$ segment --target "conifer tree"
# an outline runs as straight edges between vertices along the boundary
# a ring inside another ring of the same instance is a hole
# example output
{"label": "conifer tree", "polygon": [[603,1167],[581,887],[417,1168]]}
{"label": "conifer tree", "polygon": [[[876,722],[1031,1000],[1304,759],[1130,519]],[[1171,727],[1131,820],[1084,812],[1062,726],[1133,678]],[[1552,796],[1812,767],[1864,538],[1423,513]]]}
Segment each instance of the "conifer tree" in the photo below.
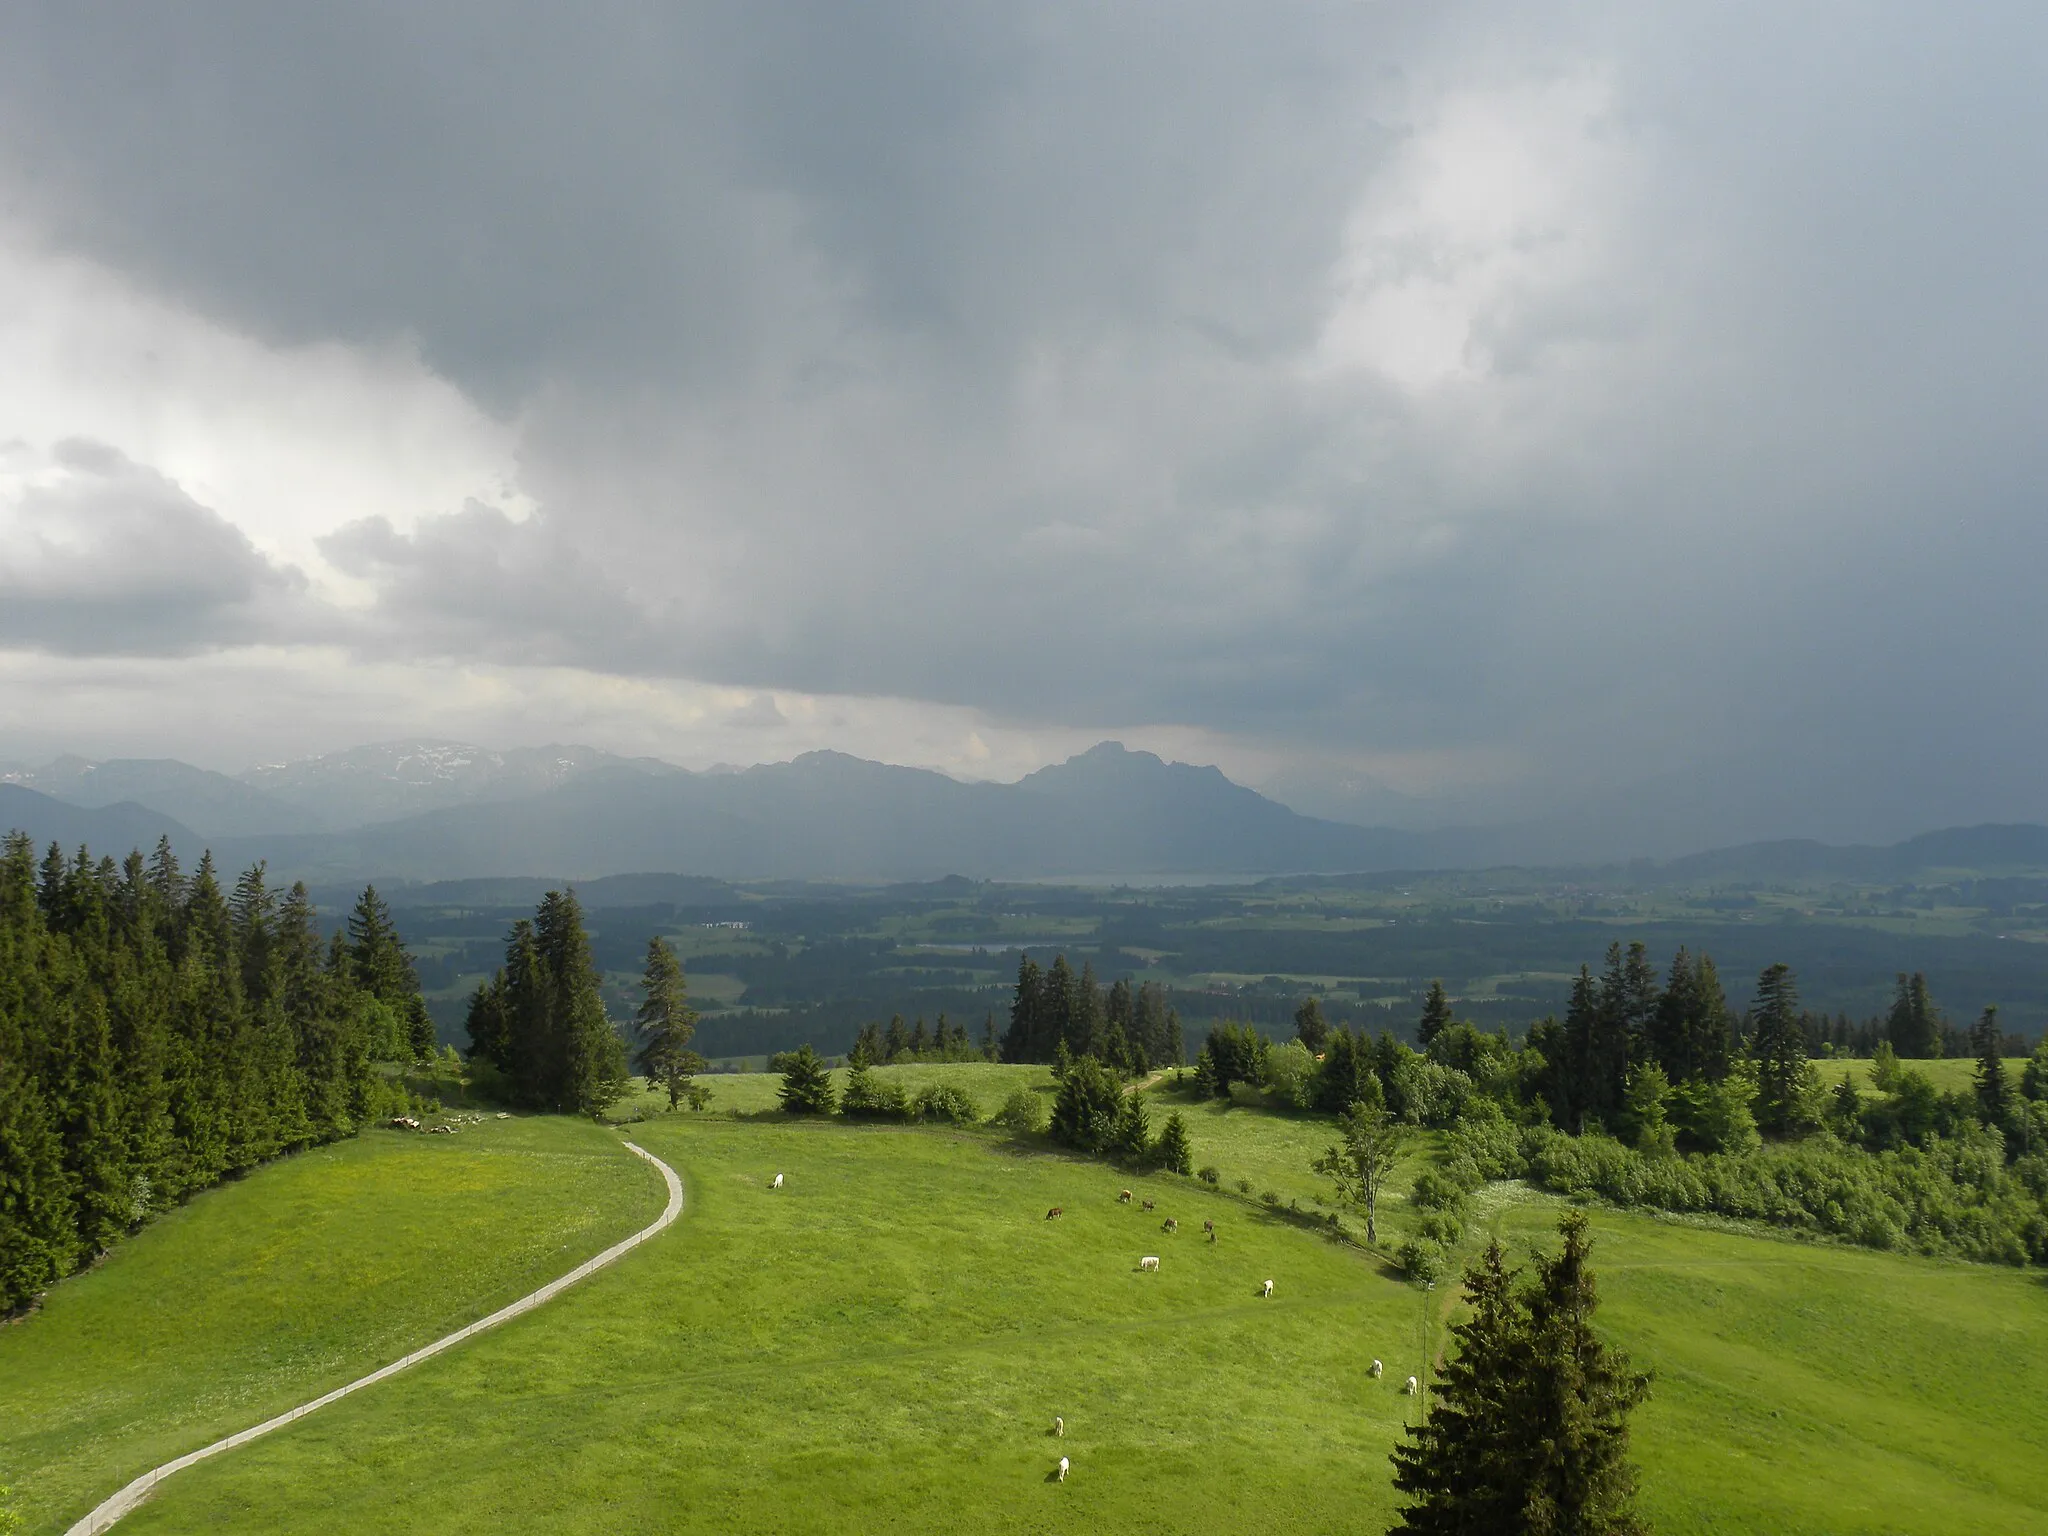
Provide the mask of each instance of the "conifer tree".
{"label": "conifer tree", "polygon": [[1157,1158],[1161,1167],[1167,1171],[1187,1176],[1193,1175],[1194,1163],[1191,1142],[1184,1118],[1177,1110],[1168,1115],[1157,1144]]}
{"label": "conifer tree", "polygon": [[1454,1020],[1450,1003],[1440,980],[1435,980],[1431,983],[1417,1027],[1417,1039],[1424,1051]]}
{"label": "conifer tree", "polygon": [[1294,1021],[1298,1037],[1312,1055],[1320,1055],[1324,1053],[1330,1034],[1330,1028],[1323,1015],[1318,997],[1311,995],[1304,999],[1294,1013]]}
{"label": "conifer tree", "polygon": [[1060,1079],[1049,1127],[1054,1138],[1078,1150],[1095,1153],[1112,1145],[1122,1117],[1125,1100],[1119,1081],[1093,1058],[1084,1056],[1073,1061]]}
{"label": "conifer tree", "polygon": [[910,1038],[904,1027],[902,1017],[898,1014],[892,1017],[885,1039],[885,1061],[893,1062],[902,1059],[910,1048]]}
{"label": "conifer tree", "polygon": [[2011,1124],[2013,1107],[2012,1085],[2006,1074],[2002,1055],[2003,1037],[1999,1026],[1997,1005],[1986,1007],[1972,1032],[1973,1042],[1978,1058],[1975,1074],[1975,1088],[1979,1117],[1986,1126],[2004,1131]]}
{"label": "conifer tree", "polygon": [[1154,1150],[1147,1107],[1138,1093],[1122,1094],[1106,1149],[1128,1162],[1139,1163],[1148,1160]]}
{"label": "conifer tree", "polygon": [[1002,1053],[1004,1060],[1016,1063],[1036,1062],[1047,1058],[1040,1051],[1049,1049],[1044,1039],[1044,982],[1040,969],[1027,952],[1020,956],[1008,1030],[1004,1038]]}
{"label": "conifer tree", "polygon": [[1935,1059],[1941,1056],[1945,1021],[1932,999],[1924,972],[1910,975],[1898,973],[1895,998],[1886,1025],[1887,1037],[1899,1057],[1907,1059]]}
{"label": "conifer tree", "polygon": [[1519,1273],[1508,1269],[1498,1240],[1464,1274],[1470,1317],[1450,1328],[1454,1349],[1432,1391],[1433,1407],[1420,1424],[1407,1426],[1407,1440],[1394,1448],[1394,1487],[1412,1499],[1393,1531],[1411,1536],[1503,1536],[1528,1529],[1523,1521],[1529,1472],[1522,1381],[1529,1358],[1525,1308],[1514,1290]]}
{"label": "conifer tree", "polygon": [[1517,1437],[1530,1451],[1530,1475],[1523,1504],[1525,1530],[1591,1536],[1632,1536],[1647,1529],[1634,1512],[1635,1471],[1629,1460],[1629,1415],[1648,1395],[1650,1377],[1634,1371],[1625,1356],[1605,1345],[1592,1330],[1598,1295],[1587,1260],[1591,1247],[1585,1213],[1571,1210],[1559,1221],[1564,1246],[1555,1258],[1539,1258],[1527,1300],[1528,1364],[1516,1396],[1530,1405]]}
{"label": "conifer tree", "polygon": [[625,1045],[607,1016],[580,909],[573,892],[547,892],[535,916],[535,943],[545,962],[551,986],[546,1002],[553,1048],[548,1055],[559,1075],[549,1096],[558,1107],[594,1115],[621,1096],[627,1084]]}
{"label": "conifer tree", "polygon": [[1558,1083],[1560,1101],[1552,1107],[1560,1123],[1573,1130],[1584,1132],[1589,1113],[1597,1112],[1598,1096],[1595,1085],[1598,1074],[1600,1011],[1598,991],[1587,967],[1582,964],[1572,989],[1563,1028],[1565,1058],[1560,1067]]}
{"label": "conifer tree", "polygon": [[1104,1047],[1105,1018],[1102,994],[1096,979],[1091,960],[1084,963],[1081,975],[1075,979],[1071,993],[1072,1007],[1065,1033],[1071,1051],[1077,1055],[1095,1055],[1101,1060],[1107,1057]]}
{"label": "conifer tree", "polygon": [[1751,1012],[1754,1030],[1752,1048],[1757,1070],[1757,1122],[1766,1133],[1789,1135],[1809,1129],[1816,1123],[1815,1107],[1820,1091],[1818,1075],[1809,1058],[1796,985],[1790,966],[1778,962],[1762,972]]}
{"label": "conifer tree", "polygon": [[781,1106],[787,1113],[829,1115],[834,1110],[836,1095],[825,1065],[812,1046],[806,1043],[798,1050],[783,1057],[783,1081],[777,1093]]}
{"label": "conifer tree", "polygon": [[659,936],[650,939],[642,979],[643,999],[634,1019],[643,1042],[636,1064],[643,1075],[666,1090],[670,1111],[675,1110],[689,1089],[692,1078],[706,1063],[690,1046],[699,1015],[689,1004],[684,970],[672,946]]}

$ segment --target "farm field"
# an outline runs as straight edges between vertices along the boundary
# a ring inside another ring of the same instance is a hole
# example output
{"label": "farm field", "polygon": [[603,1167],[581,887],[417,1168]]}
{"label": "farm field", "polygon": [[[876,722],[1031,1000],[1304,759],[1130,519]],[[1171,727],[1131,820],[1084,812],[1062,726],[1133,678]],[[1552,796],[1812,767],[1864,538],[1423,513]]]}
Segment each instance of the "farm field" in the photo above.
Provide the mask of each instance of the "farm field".
{"label": "farm field", "polygon": [[[1235,1193],[1237,1177],[1308,1207],[1317,1190],[1305,1167],[1328,1127],[1241,1107],[1186,1107],[1198,1160],[1222,1169],[1221,1190],[1022,1148],[990,1132],[676,1114],[632,1126],[634,1138],[682,1172],[691,1203],[672,1232],[538,1312],[261,1442],[178,1475],[122,1531],[868,1530],[953,1531],[1372,1531],[1393,1518],[1386,1452],[1416,1407],[1396,1383],[1420,1364],[1454,1291],[1425,1295],[1362,1254]],[[1915,1260],[1596,1210],[1603,1329],[1659,1378],[1635,1431],[1645,1510],[1659,1531],[2022,1532],[2048,1525],[2048,1291],[2038,1273]],[[1485,1217],[1517,1251],[1551,1236],[1559,1202],[1507,1184],[1483,1192]],[[60,1292],[0,1359],[68,1378]],[[594,1169],[617,1132],[538,1119],[516,1127]],[[215,1395],[279,1391],[283,1366],[257,1352],[212,1374]],[[136,1242],[161,1248],[143,1278],[166,1284],[191,1234],[166,1221]],[[0,1469],[31,1488],[11,1408],[25,1398],[6,1372]],[[345,1150],[367,1164],[412,1165],[424,1140],[374,1136]],[[955,1076],[998,1103],[1016,1069],[964,1066],[889,1070]],[[628,1178],[616,1231],[648,1218],[660,1199]],[[31,1530],[63,1528],[49,1516],[92,1501],[30,1502]],[[129,1365],[193,1358],[193,1341],[169,1339]],[[124,1255],[70,1285],[80,1298],[119,1273]],[[1114,1199],[1125,1184],[1160,1203],[1151,1217]],[[258,1195],[294,1162],[219,1193]],[[151,1449],[184,1449],[173,1427],[157,1427]],[[1065,1485],[1046,1480],[1062,1451],[1075,1468]],[[1222,1241],[1202,1243],[1203,1217],[1218,1221]]]}
{"label": "farm field", "polygon": [[194,1198],[119,1245],[103,1264],[54,1288],[38,1311],[0,1331],[0,1483],[10,1484],[29,1531],[58,1530],[136,1474],[344,1383],[521,1296],[653,1218],[665,1199],[659,1177],[597,1126],[554,1117],[488,1122],[449,1137],[377,1131],[280,1161]]}

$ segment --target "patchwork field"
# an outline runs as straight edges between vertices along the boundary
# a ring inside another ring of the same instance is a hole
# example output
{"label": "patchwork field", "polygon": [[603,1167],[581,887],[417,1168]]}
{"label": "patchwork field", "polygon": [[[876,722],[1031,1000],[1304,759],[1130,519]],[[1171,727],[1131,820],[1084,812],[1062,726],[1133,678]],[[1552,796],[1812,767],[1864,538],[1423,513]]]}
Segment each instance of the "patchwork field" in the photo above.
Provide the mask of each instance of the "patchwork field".
{"label": "patchwork field", "polygon": [[[1305,1160],[1329,1137],[1318,1123],[1214,1106],[1189,1110],[1197,1161],[1220,1167],[1220,1190],[1021,1148],[993,1132],[736,1118],[728,1111],[774,1082],[719,1079],[719,1111],[649,1118],[631,1135],[682,1172],[691,1202],[676,1228],[546,1308],[243,1450],[179,1474],[123,1531],[871,1531],[944,1531],[1372,1531],[1393,1517],[1386,1452],[1417,1407],[1397,1386],[1437,1342],[1453,1287],[1427,1294],[1257,1197],[1313,1206]],[[56,1530],[139,1468],[298,1398],[481,1312],[521,1287],[521,1277],[461,1267],[516,1248],[542,1279],[651,1217],[661,1199],[650,1172],[588,1123],[504,1122],[505,1144],[382,1135],[263,1171],[158,1225],[0,1339],[0,1478],[15,1482],[33,1530]],[[1635,1436],[1647,1512],[1661,1532],[2018,1532],[2048,1529],[2048,1288],[2037,1273],[1921,1261],[1601,1211],[1594,1218],[1606,1332],[1658,1375]],[[1552,1231],[1558,1203],[1510,1184],[1484,1192],[1486,1218],[1518,1251]],[[294,1291],[328,1299],[312,1345],[282,1343]],[[1031,1069],[943,1068],[995,1103]],[[485,1176],[501,1163],[561,1169],[529,1197]],[[252,1271],[268,1286],[261,1307],[208,1299]],[[402,1293],[411,1298],[372,1339],[350,1322]],[[1160,1204],[1151,1216],[1114,1198],[1126,1184]],[[1074,1463],[1065,1485],[1047,1480],[1059,1453]],[[565,1211],[584,1221],[585,1243],[568,1242]],[[269,1240],[300,1257],[265,1260]]]}

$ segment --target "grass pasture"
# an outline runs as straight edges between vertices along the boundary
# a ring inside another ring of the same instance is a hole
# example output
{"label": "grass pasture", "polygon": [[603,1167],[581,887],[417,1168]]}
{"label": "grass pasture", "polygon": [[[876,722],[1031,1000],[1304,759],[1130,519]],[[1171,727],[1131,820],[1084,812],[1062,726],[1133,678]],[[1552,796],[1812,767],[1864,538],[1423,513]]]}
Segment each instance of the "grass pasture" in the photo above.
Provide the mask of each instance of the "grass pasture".
{"label": "grass pasture", "polygon": [[616,1146],[617,1136],[583,1122],[524,1118],[486,1123],[449,1137],[378,1131],[289,1158],[198,1196],[120,1245],[102,1265],[55,1288],[39,1311],[0,1331],[0,1483],[11,1484],[30,1530],[58,1530],[138,1473],[357,1377],[532,1290],[658,1215],[666,1195],[652,1170]]}
{"label": "grass pasture", "polygon": [[[722,1079],[717,1110],[650,1117],[632,1135],[683,1173],[690,1204],[669,1233],[539,1311],[251,1446],[177,1475],[122,1531],[549,1532],[1374,1532],[1392,1521],[1387,1450],[1418,1405],[1398,1392],[1456,1303],[1452,1286],[1425,1295],[1362,1254],[1235,1193],[1237,1177],[1313,1208],[1306,1160],[1330,1138],[1323,1122],[1163,1099],[1188,1115],[1197,1161],[1220,1167],[1222,1189],[1025,1149],[984,1130],[801,1122],[767,1114],[775,1079]],[[1596,1209],[1603,1331],[1658,1375],[1634,1437],[1646,1512],[1661,1536],[1708,1532],[2013,1533],[2048,1530],[2048,1287],[2039,1273],[1914,1259]],[[124,1426],[152,1424],[152,1402],[106,1412],[96,1448],[65,1461],[47,1453],[54,1422],[24,1437],[14,1414],[52,1387],[83,1403],[115,1390],[115,1370],[78,1367],[79,1326],[37,1331],[64,1316],[62,1287],[42,1315],[0,1336],[0,1473],[26,1494],[32,1530],[51,1530],[132,1473],[107,1473],[90,1494],[52,1499],[22,1449],[37,1443],[76,1489],[87,1461],[151,1462]],[[283,1164],[219,1194],[246,1192],[303,1163],[308,1210],[326,1178],[358,1231],[377,1225],[366,1209],[417,1183],[424,1139],[382,1136],[336,1150],[394,1171],[371,1184],[346,1160]],[[602,1144],[618,1133],[563,1121],[524,1121],[516,1133],[559,1144],[585,1174],[625,1164],[616,1220],[572,1259],[650,1217],[660,1200],[645,1169]],[[1552,1238],[1559,1201],[1515,1184],[1482,1193],[1484,1218],[1516,1251]],[[161,1249],[128,1280],[128,1305],[206,1260],[204,1225],[171,1219],[141,1237]],[[281,1365],[254,1347],[179,1389],[221,1400],[281,1389]],[[156,1377],[160,1361],[194,1374],[203,1339],[179,1339],[168,1288],[155,1344],[123,1346],[121,1370]],[[990,1107],[1034,1069],[969,1066],[889,1069],[954,1077]],[[117,1275],[127,1253],[68,1286],[100,1308],[94,1327],[122,1330],[89,1289]],[[494,1197],[449,1252],[472,1252],[509,1208]],[[1160,1205],[1151,1216],[1114,1198],[1126,1184]],[[269,1410],[252,1400],[223,1415],[237,1428]],[[1047,1480],[1060,1453],[1074,1460],[1067,1484]],[[1202,1242],[1202,1217],[1218,1220],[1221,1242]]]}

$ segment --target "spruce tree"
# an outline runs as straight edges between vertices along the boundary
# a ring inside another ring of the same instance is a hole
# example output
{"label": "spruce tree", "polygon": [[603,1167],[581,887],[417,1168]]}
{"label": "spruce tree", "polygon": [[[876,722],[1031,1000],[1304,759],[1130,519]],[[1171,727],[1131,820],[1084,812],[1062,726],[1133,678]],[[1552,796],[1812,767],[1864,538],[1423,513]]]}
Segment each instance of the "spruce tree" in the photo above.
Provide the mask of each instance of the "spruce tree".
{"label": "spruce tree", "polygon": [[550,1102],[563,1109],[594,1115],[618,1099],[628,1085],[624,1044],[606,1012],[579,905],[572,891],[547,892],[535,916],[535,943],[546,964],[550,987],[545,1002],[551,1046],[546,1058],[552,1079],[544,1089]]}
{"label": "spruce tree", "polygon": [[1043,1023],[1043,976],[1036,962],[1025,952],[1020,957],[1008,1029],[1003,1040],[1002,1055],[1004,1060],[1016,1063],[1038,1062],[1048,1058],[1040,1052],[1048,1050]]}
{"label": "spruce tree", "polygon": [[1924,972],[1910,975],[1899,973],[1894,1001],[1886,1025],[1887,1037],[1899,1057],[1907,1059],[1934,1059],[1942,1056],[1942,1040],[1945,1021],[1932,999]]}
{"label": "spruce tree", "polygon": [[1530,1459],[1524,1420],[1528,1411],[1523,1384],[1529,1357],[1525,1307],[1515,1290],[1519,1272],[1508,1270],[1497,1239],[1463,1275],[1470,1317],[1450,1328],[1453,1350],[1432,1393],[1432,1409],[1420,1424],[1406,1426],[1407,1440],[1394,1448],[1394,1487],[1411,1499],[1394,1531],[1409,1536],[1504,1536],[1523,1531]]}
{"label": "spruce tree", "polygon": [[1724,991],[1711,956],[1702,953],[1696,962],[1691,987],[1691,1075],[1717,1083],[1727,1078],[1733,1065],[1734,1047],[1732,1022]]}
{"label": "spruce tree", "polygon": [[1647,1529],[1634,1510],[1635,1470],[1629,1461],[1629,1414],[1647,1397],[1651,1378],[1633,1370],[1625,1356],[1605,1345],[1592,1330],[1598,1295],[1587,1261],[1591,1246],[1585,1213],[1571,1210],[1560,1220],[1563,1248],[1554,1259],[1539,1258],[1527,1299],[1527,1366],[1514,1397],[1526,1403],[1516,1438],[1528,1452],[1529,1477],[1523,1502],[1523,1530],[1579,1536],[1632,1536]]}
{"label": "spruce tree", "polygon": [[1796,984],[1789,966],[1778,962],[1761,973],[1751,1013],[1754,1031],[1752,1048],[1757,1070],[1756,1114],[1759,1127],[1767,1133],[1789,1136],[1811,1128],[1815,1122],[1815,1108],[1820,1090],[1817,1071],[1810,1062]]}
{"label": "spruce tree", "polygon": [[781,1106],[787,1113],[828,1115],[833,1112],[836,1097],[828,1070],[812,1046],[806,1043],[799,1050],[784,1056],[782,1069],[783,1081],[778,1091]]}
{"label": "spruce tree", "polygon": [[1167,1171],[1187,1176],[1193,1175],[1194,1163],[1191,1142],[1183,1116],[1177,1110],[1169,1114],[1158,1140],[1156,1154],[1160,1166]]}
{"label": "spruce tree", "polygon": [[1432,980],[1417,1027],[1417,1041],[1424,1050],[1454,1021],[1450,1003],[1440,980]]}
{"label": "spruce tree", "polygon": [[1324,1053],[1330,1034],[1330,1028],[1323,1015],[1318,998],[1312,995],[1305,998],[1293,1014],[1298,1038],[1311,1053],[1319,1056]]}
{"label": "spruce tree", "polygon": [[1595,1112],[1598,1101],[1595,1085],[1600,1031],[1598,988],[1583,963],[1573,984],[1563,1028],[1565,1059],[1560,1065],[1558,1082],[1560,1101],[1552,1107],[1561,1124],[1574,1131],[1583,1132],[1590,1112]]}
{"label": "spruce tree", "polygon": [[1084,1056],[1072,1062],[1060,1081],[1048,1128],[1055,1139],[1080,1151],[1098,1152],[1112,1146],[1123,1118],[1126,1099],[1118,1080],[1093,1058]]}
{"label": "spruce tree", "polygon": [[1106,1148],[1119,1158],[1134,1164],[1143,1163],[1151,1157],[1153,1144],[1147,1108],[1139,1093],[1122,1094]]}
{"label": "spruce tree", "polygon": [[1997,1005],[1986,1006],[1971,1035],[1978,1059],[1975,1071],[1975,1088],[1979,1117],[1986,1126],[2004,1131],[2011,1125],[2013,1106],[2012,1086],[2006,1074],[2002,1055],[2003,1037],[1999,1026]]}
{"label": "spruce tree", "polygon": [[642,979],[643,1000],[634,1018],[643,1042],[636,1064],[643,1075],[666,1090],[670,1111],[675,1110],[689,1089],[691,1078],[705,1066],[704,1058],[689,1047],[699,1015],[689,1004],[684,970],[671,944],[658,936],[650,939]]}

